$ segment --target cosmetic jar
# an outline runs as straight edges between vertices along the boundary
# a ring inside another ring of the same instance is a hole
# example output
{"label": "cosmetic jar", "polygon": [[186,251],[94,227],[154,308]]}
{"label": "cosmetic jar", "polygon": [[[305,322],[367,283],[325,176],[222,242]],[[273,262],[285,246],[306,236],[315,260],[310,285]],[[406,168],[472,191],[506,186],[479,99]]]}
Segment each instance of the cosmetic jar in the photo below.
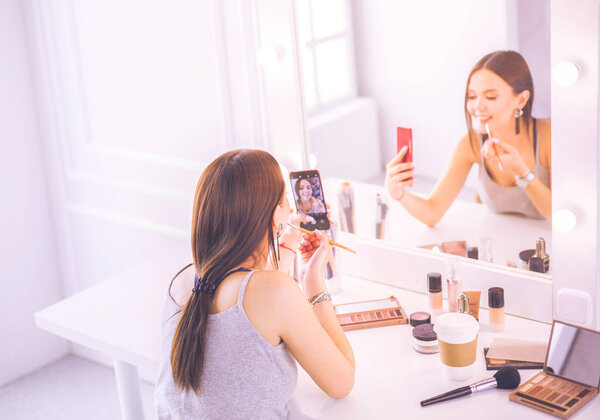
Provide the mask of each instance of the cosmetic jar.
{"label": "cosmetic jar", "polygon": [[490,329],[495,332],[503,332],[505,325],[504,296],[504,289],[500,287],[493,287],[488,289],[489,322]]}
{"label": "cosmetic jar", "polygon": [[519,253],[519,257],[520,263],[519,268],[526,270],[529,270],[529,262],[531,258],[535,255],[536,250],[534,249],[526,249],[528,250],[524,250]]}
{"label": "cosmetic jar", "polygon": [[437,272],[432,272],[427,274],[428,287],[429,293],[429,305],[431,309],[434,314],[438,314],[442,312],[442,281],[441,274]]}
{"label": "cosmetic jar", "polygon": [[412,332],[414,345],[413,346],[416,351],[420,353],[429,354],[439,353],[439,348],[437,339],[437,335],[433,329],[433,324],[422,324],[415,327]]}
{"label": "cosmetic jar", "polygon": [[412,314],[411,313],[409,320],[411,326],[415,327],[419,325],[432,323],[431,322],[431,316],[429,313],[425,312],[416,312]]}
{"label": "cosmetic jar", "polygon": [[473,259],[479,259],[479,251],[478,247],[472,246],[474,247],[468,247],[467,250],[467,257]]}

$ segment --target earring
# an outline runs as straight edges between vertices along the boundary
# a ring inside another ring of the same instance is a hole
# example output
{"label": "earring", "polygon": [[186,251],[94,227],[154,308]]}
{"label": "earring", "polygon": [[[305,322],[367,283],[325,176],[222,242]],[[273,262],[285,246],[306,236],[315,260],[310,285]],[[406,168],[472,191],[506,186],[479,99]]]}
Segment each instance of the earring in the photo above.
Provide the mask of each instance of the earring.
{"label": "earring", "polygon": [[276,250],[277,260],[280,261],[280,246],[279,239],[281,236],[283,232],[283,224],[280,223],[277,233],[275,241],[276,241]]}
{"label": "earring", "polygon": [[520,118],[523,114],[523,110],[520,108],[516,108],[518,109],[514,111],[513,115],[515,118],[515,134],[517,134],[517,136],[520,132]]}

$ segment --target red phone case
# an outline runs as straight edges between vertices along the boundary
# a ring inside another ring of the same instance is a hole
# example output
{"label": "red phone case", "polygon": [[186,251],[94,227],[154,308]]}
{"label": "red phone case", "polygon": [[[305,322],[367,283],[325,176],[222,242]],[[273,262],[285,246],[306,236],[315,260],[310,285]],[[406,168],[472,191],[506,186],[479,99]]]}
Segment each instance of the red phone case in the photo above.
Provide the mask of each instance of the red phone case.
{"label": "red phone case", "polygon": [[404,158],[402,162],[412,162],[413,160],[412,132],[412,129],[410,128],[397,127],[397,154],[404,146],[408,147],[407,153]]}

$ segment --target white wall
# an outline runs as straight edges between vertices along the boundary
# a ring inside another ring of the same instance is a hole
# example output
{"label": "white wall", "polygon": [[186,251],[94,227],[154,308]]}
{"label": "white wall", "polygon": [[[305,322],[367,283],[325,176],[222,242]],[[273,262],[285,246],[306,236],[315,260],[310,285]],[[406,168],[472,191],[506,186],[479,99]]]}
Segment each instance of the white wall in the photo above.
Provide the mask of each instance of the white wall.
{"label": "white wall", "polygon": [[[470,69],[484,55],[495,50],[517,48],[511,42],[518,23],[511,21],[509,2],[502,0],[485,1],[473,0],[452,1],[438,0],[419,1],[353,0],[353,10],[358,88],[359,96],[374,98],[379,114],[380,145],[383,161],[388,162],[395,153],[395,126],[413,127],[415,165],[419,176],[438,179],[448,164],[450,154],[458,141],[467,132],[463,110],[465,84]],[[476,188],[477,183],[472,173],[467,185]],[[548,18],[543,10],[538,13],[541,19]],[[537,70],[544,61],[539,60],[534,63]],[[536,48],[529,42],[529,53]],[[549,90],[545,97],[549,109]],[[549,44],[545,56],[549,60]],[[533,34],[525,34],[530,41]]]}
{"label": "white wall", "polygon": [[36,118],[31,69],[28,61],[24,22],[19,0],[5,0],[0,2],[0,98],[0,136],[2,148],[0,155],[0,190],[2,194],[0,225],[0,353],[0,387],[37,368],[66,354],[70,350],[67,343],[35,327],[33,313],[62,298],[56,238],[50,211],[46,175],[41,154],[42,143]]}
{"label": "white wall", "polygon": [[551,93],[550,50],[550,0],[516,0],[518,49],[527,62],[533,77],[535,95],[532,113],[534,117],[549,118],[551,113],[550,99]]}
{"label": "white wall", "polygon": [[[287,74],[294,65],[291,38],[284,40],[281,32],[271,35],[259,30],[261,19],[268,19],[269,1],[262,0],[260,8],[265,14],[255,13],[253,3],[236,0],[177,0],[166,3],[161,0],[96,1],[92,0],[42,2],[34,0],[24,0],[24,8],[31,48],[44,154],[59,247],[58,252],[63,273],[62,284],[67,296],[96,284],[175,247],[189,246],[191,215],[195,185],[205,165],[226,150],[241,147],[270,149],[293,170],[299,165],[289,164],[302,159],[300,144],[302,133],[284,122],[279,113],[271,118],[263,109],[278,98],[283,110],[295,96],[276,91],[278,82],[292,92],[295,78]],[[277,35],[284,57],[262,74],[256,63],[256,50],[262,41],[270,46]],[[100,360],[96,355],[75,345],[75,352]],[[280,137],[283,133],[287,139],[296,138],[296,147],[288,147]],[[280,22],[290,34],[289,22]],[[264,99],[260,96],[270,89],[271,95]],[[298,113],[290,108],[289,113],[296,117]],[[181,268],[173,266],[173,275]]]}

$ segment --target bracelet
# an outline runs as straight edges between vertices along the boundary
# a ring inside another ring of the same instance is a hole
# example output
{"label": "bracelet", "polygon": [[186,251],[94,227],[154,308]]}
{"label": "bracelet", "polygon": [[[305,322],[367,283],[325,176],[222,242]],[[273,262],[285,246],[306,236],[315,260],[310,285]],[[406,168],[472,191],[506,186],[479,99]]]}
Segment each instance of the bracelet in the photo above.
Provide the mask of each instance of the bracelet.
{"label": "bracelet", "polygon": [[522,176],[516,175],[515,177],[515,181],[517,186],[523,189],[526,189],[530,182],[535,178],[535,173],[531,170],[529,170],[526,174]]}
{"label": "bracelet", "polygon": [[283,243],[280,243],[279,246],[290,251],[295,254],[296,254],[296,251],[295,251],[291,248],[287,246]]}
{"label": "bracelet", "polygon": [[308,299],[309,305],[313,306],[318,303],[324,301],[331,301],[331,295],[327,292],[322,292]]}

